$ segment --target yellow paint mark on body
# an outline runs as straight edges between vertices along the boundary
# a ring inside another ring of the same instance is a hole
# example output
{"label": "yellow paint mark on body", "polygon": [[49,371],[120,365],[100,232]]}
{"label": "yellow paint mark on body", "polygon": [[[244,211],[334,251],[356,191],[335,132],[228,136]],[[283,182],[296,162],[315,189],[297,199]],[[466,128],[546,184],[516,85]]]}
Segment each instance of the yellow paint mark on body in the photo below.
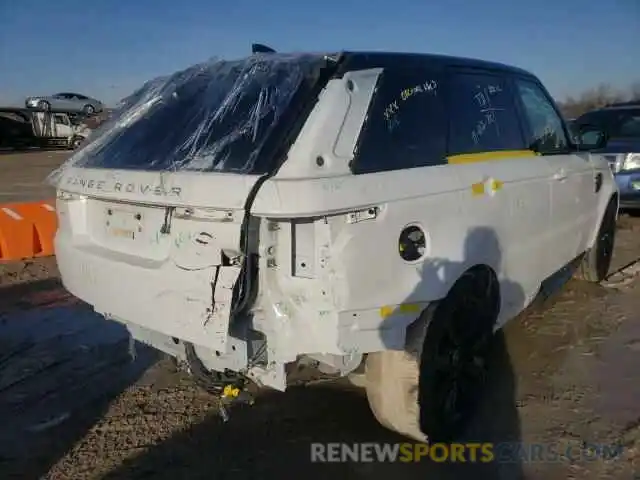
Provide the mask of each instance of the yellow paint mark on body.
{"label": "yellow paint mark on body", "polygon": [[[491,179],[483,182],[478,182],[471,185],[472,196],[482,196],[486,193],[494,193],[502,189],[503,185],[502,181],[495,179]],[[488,188],[489,192],[486,192]]]}
{"label": "yellow paint mark on body", "polygon": [[478,182],[471,185],[472,195],[474,196],[479,196],[484,195],[485,191],[485,186],[484,182]]}
{"label": "yellow paint mark on body", "polygon": [[501,160],[506,160],[520,158],[536,157],[538,154],[530,150],[513,150],[509,151],[496,151],[454,155],[447,157],[448,164],[466,164],[483,162]]}
{"label": "yellow paint mark on body", "polygon": [[421,304],[417,303],[408,303],[406,304],[402,304],[395,306],[384,306],[380,308],[380,317],[385,319],[394,314],[415,314],[420,313],[422,308]]}

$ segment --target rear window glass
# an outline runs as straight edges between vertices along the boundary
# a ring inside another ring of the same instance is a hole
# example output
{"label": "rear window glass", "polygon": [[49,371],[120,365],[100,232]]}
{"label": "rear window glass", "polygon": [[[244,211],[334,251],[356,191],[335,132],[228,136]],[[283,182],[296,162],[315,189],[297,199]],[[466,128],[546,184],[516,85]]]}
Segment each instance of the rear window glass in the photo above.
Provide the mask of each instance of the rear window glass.
{"label": "rear window glass", "polygon": [[248,173],[263,173],[269,169],[260,162],[260,151],[270,133],[278,123],[300,86],[324,60],[322,56],[267,54],[236,61],[214,61],[197,65],[173,75],[152,80],[123,101],[113,117],[98,128],[92,136],[93,140],[75,154],[71,163],[75,166],[99,168],[178,171],[185,170]]}
{"label": "rear window glass", "polygon": [[425,68],[394,68],[385,70],[379,79],[377,87],[367,119],[360,136],[353,168],[354,173],[360,174],[435,165],[445,163],[446,149],[446,114],[443,95],[440,90],[442,81],[440,74]]}

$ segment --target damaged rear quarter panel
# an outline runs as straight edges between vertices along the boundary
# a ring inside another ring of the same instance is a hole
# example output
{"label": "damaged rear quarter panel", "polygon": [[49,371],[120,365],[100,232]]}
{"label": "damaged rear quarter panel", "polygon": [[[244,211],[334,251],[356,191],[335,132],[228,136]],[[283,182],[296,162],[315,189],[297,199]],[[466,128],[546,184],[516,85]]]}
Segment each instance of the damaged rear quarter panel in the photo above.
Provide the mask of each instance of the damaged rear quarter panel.
{"label": "damaged rear quarter panel", "polygon": [[[444,296],[464,267],[462,260],[464,229],[456,220],[456,212],[460,211],[458,179],[445,165],[373,174],[333,178],[299,179],[295,182],[273,178],[265,183],[254,202],[254,211],[269,217],[276,229],[263,228],[260,242],[275,247],[275,257],[270,267],[266,262],[261,265],[261,282],[264,301],[277,307],[271,310],[269,320],[279,339],[278,350],[343,354],[356,350],[362,352],[402,347],[405,327],[419,315],[421,308],[403,310],[395,307],[408,303],[418,303],[421,307]],[[398,242],[401,230],[417,221],[429,238],[425,256],[415,262],[405,262],[398,253]],[[300,253],[308,257],[313,249],[313,273],[295,274],[296,258]],[[348,221],[349,213],[372,208],[377,208],[377,216],[352,223]],[[300,227],[306,230],[307,246],[296,245]],[[447,258],[447,265],[442,265],[433,257]]]}

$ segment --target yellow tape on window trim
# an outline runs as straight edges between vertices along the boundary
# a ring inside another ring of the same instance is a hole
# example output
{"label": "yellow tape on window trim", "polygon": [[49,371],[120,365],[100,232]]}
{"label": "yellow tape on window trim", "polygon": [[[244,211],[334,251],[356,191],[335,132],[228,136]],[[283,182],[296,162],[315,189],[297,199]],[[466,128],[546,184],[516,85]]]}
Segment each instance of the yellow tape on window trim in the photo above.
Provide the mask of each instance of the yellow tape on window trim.
{"label": "yellow tape on window trim", "polygon": [[506,160],[520,158],[536,157],[538,154],[531,150],[512,150],[508,151],[499,151],[483,152],[468,154],[463,154],[448,156],[446,161],[450,164],[466,164],[483,162],[501,160]]}

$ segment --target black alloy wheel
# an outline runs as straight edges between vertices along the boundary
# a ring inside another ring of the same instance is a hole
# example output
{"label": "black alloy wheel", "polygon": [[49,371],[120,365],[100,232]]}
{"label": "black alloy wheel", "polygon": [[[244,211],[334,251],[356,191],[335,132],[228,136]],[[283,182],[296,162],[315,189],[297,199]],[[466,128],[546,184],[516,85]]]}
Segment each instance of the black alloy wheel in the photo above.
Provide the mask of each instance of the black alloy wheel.
{"label": "black alloy wheel", "polygon": [[467,273],[458,280],[448,295],[437,307],[427,331],[420,367],[419,401],[421,430],[433,441],[452,441],[463,433],[476,411],[483,394],[488,376],[489,357],[493,338],[493,327],[499,311],[499,290],[494,273],[482,268]]}

